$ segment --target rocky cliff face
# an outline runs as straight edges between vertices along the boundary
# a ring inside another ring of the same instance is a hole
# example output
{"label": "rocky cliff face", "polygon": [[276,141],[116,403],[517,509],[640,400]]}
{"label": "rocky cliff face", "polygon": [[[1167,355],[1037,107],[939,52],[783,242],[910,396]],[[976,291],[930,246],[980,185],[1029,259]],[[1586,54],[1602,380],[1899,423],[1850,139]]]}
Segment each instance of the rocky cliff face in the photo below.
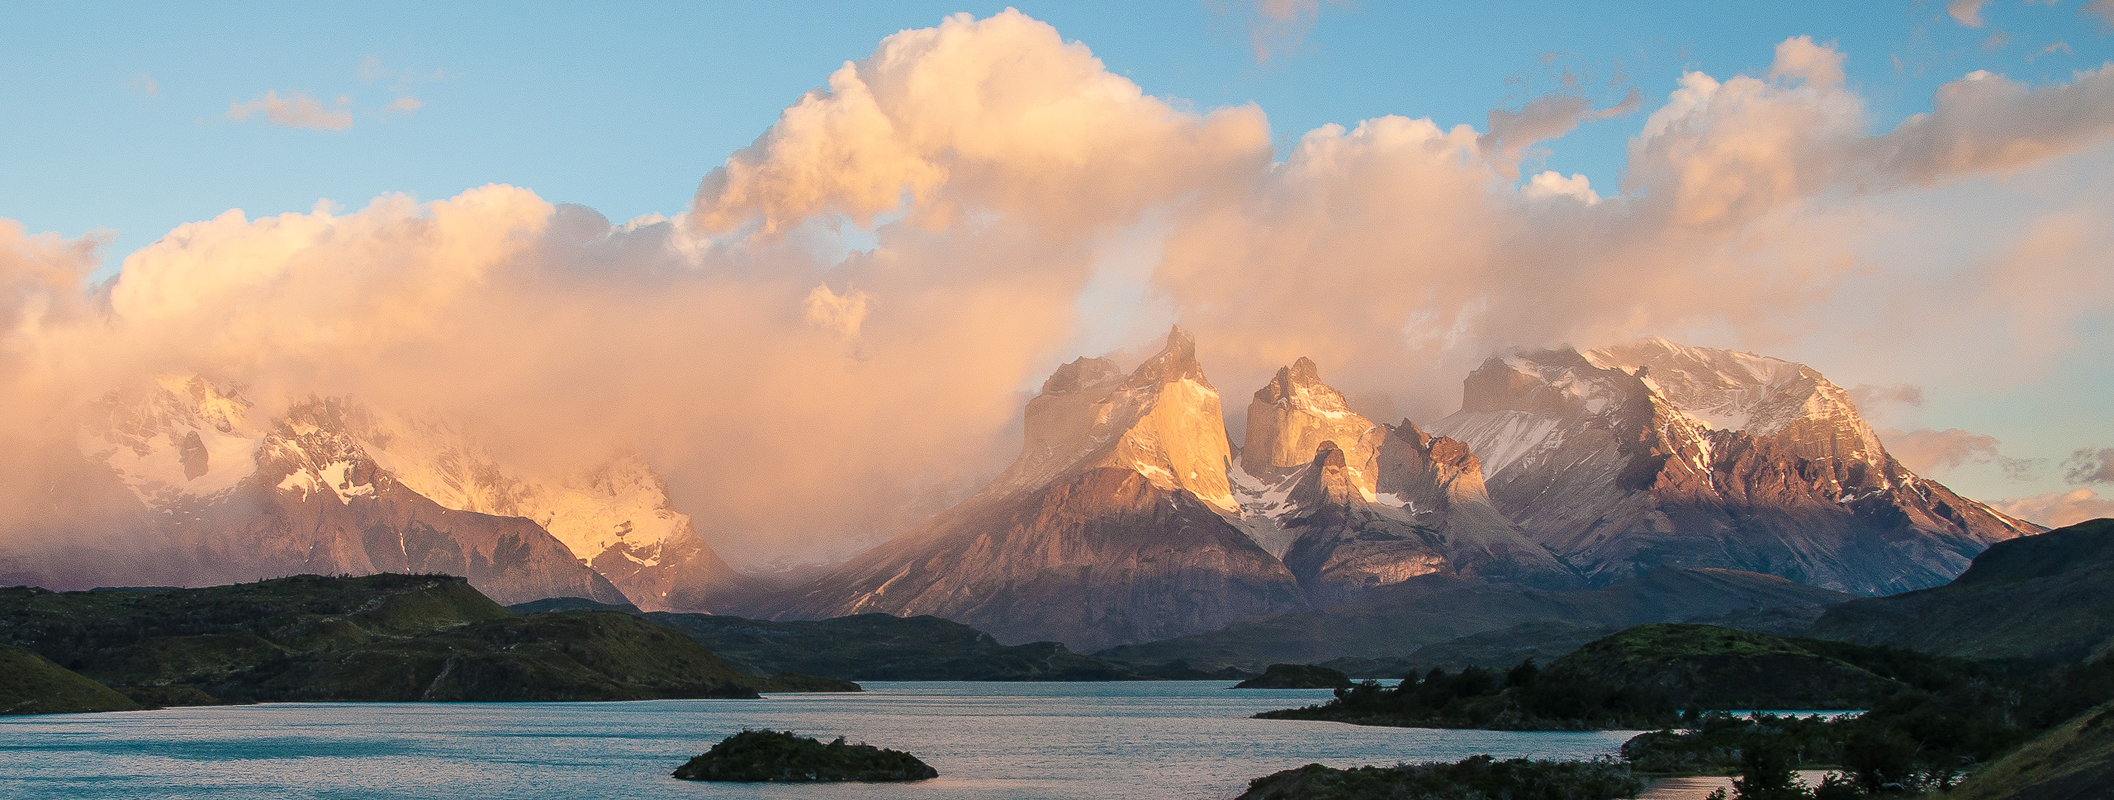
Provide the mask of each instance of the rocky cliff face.
{"label": "rocky cliff face", "polygon": [[556,477],[537,476],[505,466],[475,440],[447,421],[393,417],[364,432],[360,443],[404,485],[448,509],[526,518],[541,526],[646,611],[718,611],[756,596],[763,588],[725,563],[697,534],[690,517],[674,510],[661,477],[636,454],[618,454],[588,468]]}
{"label": "rocky cliff face", "polygon": [[[354,432],[372,429],[372,417],[343,401],[319,399],[298,403],[277,420],[253,420],[250,404],[237,393],[196,378],[169,379],[112,396],[92,409],[76,443],[89,468],[128,490],[153,528],[150,549],[168,559],[169,566],[96,577],[104,584],[205,584],[247,581],[299,573],[443,572],[467,577],[481,591],[506,603],[555,596],[581,596],[622,603],[626,598],[533,521],[446,509],[408,487],[373,459]],[[24,582],[60,587],[79,580],[72,575],[24,575]]]}
{"label": "rocky cliff face", "polygon": [[1027,409],[1023,451],[1016,463],[978,495],[909,533],[861,556],[806,588],[781,616],[827,617],[858,613],[931,614],[977,626],[1007,643],[1052,639],[1081,650],[1215,629],[1237,618],[1305,607],[1295,578],[1230,520],[1237,507],[1226,482],[1230,456],[1216,392],[1195,360],[1193,339],[1176,328],[1162,351],[1125,377],[1104,359],[1081,359],[1058,369]]}
{"label": "rocky cliff face", "polygon": [[1282,518],[1283,526],[1297,535],[1283,559],[1315,606],[1333,605],[1363,591],[1435,572],[1452,572],[1452,565],[1438,547],[1437,531],[1427,526],[1418,526],[1400,509],[1383,506],[1368,499],[1373,496],[1358,485],[1360,475],[1348,467],[1346,455],[1331,441],[1324,441],[1289,491],[1287,499],[1294,512]]}
{"label": "rocky cliff face", "polygon": [[1244,511],[1244,525],[1262,545],[1281,555],[1316,604],[1339,602],[1361,591],[1441,570],[1480,580],[1520,581],[1556,587],[1578,584],[1577,575],[1493,508],[1483,490],[1479,464],[1462,443],[1426,435],[1406,421],[1400,429],[1378,425],[1349,409],[1340,392],[1322,382],[1315,362],[1301,357],[1256,393],[1249,410],[1246,445],[1232,480]]}
{"label": "rocky cliff face", "polygon": [[1780,575],[1800,582],[1863,594],[1889,593],[1943,584],[1989,544],[2039,530],[1914,475],[1888,455],[1841,389],[1803,365],[1739,353],[1687,347],[1657,339],[1590,353],[1561,349],[1491,359],[1465,381],[1463,410],[1432,425],[1433,432],[1465,442],[1483,461],[1494,506],[1598,584],[1660,566],[1731,568]]}
{"label": "rocky cliff face", "polygon": [[1368,494],[1374,492],[1378,478],[1373,458],[1386,432],[1367,418],[1352,411],[1342,393],[1322,382],[1316,363],[1302,356],[1291,365],[1280,369],[1274,378],[1254,395],[1248,410],[1246,435],[1239,465],[1247,474],[1264,483],[1275,483],[1309,464],[1324,442],[1330,442],[1339,450],[1350,480]]}
{"label": "rocky cliff face", "polygon": [[1376,457],[1380,496],[1400,504],[1418,524],[1433,528],[1440,548],[1458,574],[1478,581],[1519,583],[1552,589],[1581,586],[1582,576],[1493,505],[1479,461],[1465,442],[1428,434],[1406,419],[1390,429]]}

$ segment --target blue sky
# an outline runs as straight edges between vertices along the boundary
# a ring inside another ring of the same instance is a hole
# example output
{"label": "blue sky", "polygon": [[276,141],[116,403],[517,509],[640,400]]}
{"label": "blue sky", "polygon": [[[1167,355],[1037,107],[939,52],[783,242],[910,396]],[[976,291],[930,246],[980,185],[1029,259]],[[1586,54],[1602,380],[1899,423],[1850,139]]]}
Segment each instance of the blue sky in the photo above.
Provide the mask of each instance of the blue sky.
{"label": "blue sky", "polygon": [[[784,107],[894,31],[932,25],[951,12],[990,15],[1008,4],[828,3],[524,4],[376,3],[315,9],[293,4],[49,4],[12,8],[0,44],[0,214],[37,231],[115,233],[110,253],[118,258],[181,224],[239,207],[253,216],[308,209],[323,198],[352,208],[389,191],[433,200],[493,181],[527,187],[554,201],[589,205],[613,219],[681,211],[704,173],[763,132]],[[1981,9],[1982,29],[1957,24],[1940,3],[1349,3],[1324,5],[1309,27],[1258,64],[1249,12],[1220,3],[1016,3],[1157,96],[1183,99],[1201,109],[1256,102],[1282,144],[1315,127],[1395,114],[1484,127],[1486,113],[1558,87],[1567,69],[1610,106],[1633,86],[1656,106],[1685,69],[1721,76],[1766,71],[1776,42],[1802,33],[1845,50],[1850,78],[1883,124],[1925,109],[1936,86],[1979,68],[2041,83],[2114,58],[2114,41],[2072,1],[2036,5],[2012,0]],[[1642,113],[1589,124],[1547,148],[1546,168],[1586,174],[1600,188],[1620,180],[1626,140],[1643,124]],[[306,92],[331,108],[348,97],[353,127],[333,132],[228,120],[229,107],[269,92]],[[384,115],[385,106],[406,96],[423,104],[412,114]]]}
{"label": "blue sky", "polygon": [[[1008,4],[859,3],[469,4],[423,2],[311,8],[292,4],[48,4],[9,9],[0,37],[0,216],[36,232],[107,237],[98,278],[177,226],[240,209],[252,218],[311,209],[321,200],[352,211],[393,192],[433,202],[494,182],[527,188],[546,201],[590,206],[612,221],[684,212],[703,177],[770,129],[783,110],[896,31],[935,26],[953,12],[988,18]],[[1013,3],[1154,96],[1197,111],[1253,104],[1266,114],[1278,159],[1309,130],[1393,115],[1485,129],[1489,115],[1553,92],[1584,96],[1598,108],[1615,108],[1634,91],[1642,104],[1535,146],[1524,168],[1585,175],[1601,197],[1621,194],[1629,145],[1689,73],[1766,76],[1784,40],[1803,35],[1843,56],[1847,82],[1875,135],[1930,109],[1940,87],[1982,70],[2034,87],[2060,87],[2114,59],[2114,0],[2034,2],[1689,3],[1306,3],[1313,12],[1276,25],[1252,4],[1213,0],[1149,4],[1105,2]],[[2098,209],[2114,176],[2114,148],[2091,138],[2042,171],[1980,173],[1871,198],[1841,187],[1798,209],[1845,209],[1895,226],[1841,248],[1876,266],[1845,270],[1825,309],[1758,337],[1700,327],[1659,332],[1704,344],[1770,343],[1769,353],[1812,363],[1844,384],[1918,385],[1924,401],[1869,409],[1879,423],[1971,447],[1938,476],[1973,496],[1994,499],[2072,490],[2062,463],[2078,448],[2114,447],[2109,310],[2086,299],[2059,306],[2059,330],[2011,332],[2039,311],[2017,305],[2009,322],[1976,320],[1965,305],[1928,309],[1927,342],[1900,342],[1897,358],[1841,341],[1883,341],[1890,332],[1855,320],[1889,311],[1907,286],[2019,279],[2000,267],[2048,225]],[[1942,348],[2029,333],[2045,346],[2032,357],[1951,363]],[[1069,333],[1009,353],[1012,385],[1034,385]],[[1155,291],[1134,276],[1115,281],[1120,314],[1137,314]],[[1161,231],[1129,229],[1144,245],[1121,257],[1151,265]],[[1165,322],[1149,317],[1108,323],[1118,333]],[[784,289],[794,310],[814,280]],[[1843,223],[1807,226],[1818,235],[1840,235]]]}

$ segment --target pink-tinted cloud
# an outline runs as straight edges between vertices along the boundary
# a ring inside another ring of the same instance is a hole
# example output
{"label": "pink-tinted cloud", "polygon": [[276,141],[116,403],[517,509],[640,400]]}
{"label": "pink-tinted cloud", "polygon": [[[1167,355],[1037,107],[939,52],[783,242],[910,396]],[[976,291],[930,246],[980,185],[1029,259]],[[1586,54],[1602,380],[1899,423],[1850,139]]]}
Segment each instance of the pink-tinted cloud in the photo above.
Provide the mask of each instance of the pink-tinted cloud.
{"label": "pink-tinted cloud", "polygon": [[269,91],[251,101],[231,103],[226,115],[229,120],[244,122],[261,113],[269,124],[294,128],[335,131],[349,129],[353,124],[352,113],[345,108],[349,103],[349,98],[339,98],[335,107],[327,106],[307,92],[295,91],[283,98],[275,91]]}
{"label": "pink-tinted cloud", "polygon": [[[903,528],[928,499],[990,475],[1016,450],[1020,397],[1056,364],[1176,320],[1196,331],[1208,374],[1224,392],[1250,392],[1281,366],[1308,355],[1360,403],[1428,419],[1457,407],[1460,377],[1495,350],[1705,330],[1750,349],[1851,322],[1889,347],[1846,348],[1850,365],[1881,368],[1915,355],[1997,341],[2006,363],[2062,350],[2075,320],[2106,312],[2114,222],[2092,178],[2041,191],[1997,219],[1978,200],[1988,177],[2111,173],[2105,68],[2039,87],[1979,75],[1946,87],[1927,114],[1877,133],[1833,46],[1792,38],[1763,76],[1689,74],[1653,104],[1618,188],[1549,172],[1515,181],[1519,148],[1597,111],[1577,103],[1495,132],[1392,115],[1304,132],[1281,154],[1261,108],[1196,110],[1151,96],[1044,23],[1010,12],[897,33],[790,105],[763,136],[702,179],[687,212],[620,225],[522,189],[491,185],[432,203],[385,196],[362,208],[252,217],[237,211],[183,227],[127,258],[107,289],[89,288],[95,244],[0,229],[0,353],[8,362],[5,407],[62,409],[147,374],[197,372],[245,385],[266,406],[310,394],[350,394],[383,408],[429,410],[472,421],[495,449],[541,464],[632,447],[667,476],[678,505],[735,559],[829,550]],[[1920,239],[1969,229],[1989,237],[1990,251],[1929,274],[1926,261],[1873,256],[1884,236]],[[1923,464],[1999,456],[1964,439],[1966,450],[1936,447]],[[848,223],[871,231],[872,249],[826,247]],[[42,425],[47,416],[15,413],[0,425]],[[1886,302],[1845,293],[1863,280]]]}
{"label": "pink-tinted cloud", "polygon": [[1883,429],[1879,433],[1889,452],[1910,469],[1924,475],[1942,475],[1964,465],[1974,463],[1995,463],[2015,477],[2023,478],[2035,467],[2030,461],[2004,457],[2000,451],[1998,440],[1992,436],[1956,429],[1939,430],[1924,428],[1912,430]]}
{"label": "pink-tinted cloud", "polygon": [[2070,490],[2034,496],[1996,501],[1990,505],[2009,515],[2051,527],[2063,527],[2094,519],[2114,517],[2114,499],[2102,498],[2089,488],[2078,488]]}
{"label": "pink-tinted cloud", "polygon": [[1972,28],[1982,28],[1985,23],[1981,16],[1982,9],[1989,4],[1989,0],[1948,0],[1945,9],[1948,15],[1961,25]]}

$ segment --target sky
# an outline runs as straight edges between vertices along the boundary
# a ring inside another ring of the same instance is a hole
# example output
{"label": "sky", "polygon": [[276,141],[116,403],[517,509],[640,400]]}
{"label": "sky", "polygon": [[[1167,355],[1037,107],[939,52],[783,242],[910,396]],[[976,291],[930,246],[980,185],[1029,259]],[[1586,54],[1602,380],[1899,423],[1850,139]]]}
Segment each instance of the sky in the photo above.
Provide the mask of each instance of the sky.
{"label": "sky", "polygon": [[1235,397],[1299,354],[1372,410],[1432,420],[1457,406],[1460,376],[1498,350],[1656,335],[1801,360],[1853,390],[1900,459],[1959,490],[2043,522],[2114,513],[2114,339],[2113,80],[2114,2],[1473,4],[1212,0],[1198,3],[834,4],[373,4],[317,10],[273,5],[74,4],[9,9],[1,33],[0,226],[0,364],[17,407],[71,403],[145,371],[195,369],[278,393],[336,392],[490,418],[491,435],[537,454],[614,445],[647,450],[713,543],[740,561],[900,526],[899,498],[987,476],[1010,455],[1020,401],[1057,362],[1143,346],[1172,322],[1198,330],[1207,369]]}

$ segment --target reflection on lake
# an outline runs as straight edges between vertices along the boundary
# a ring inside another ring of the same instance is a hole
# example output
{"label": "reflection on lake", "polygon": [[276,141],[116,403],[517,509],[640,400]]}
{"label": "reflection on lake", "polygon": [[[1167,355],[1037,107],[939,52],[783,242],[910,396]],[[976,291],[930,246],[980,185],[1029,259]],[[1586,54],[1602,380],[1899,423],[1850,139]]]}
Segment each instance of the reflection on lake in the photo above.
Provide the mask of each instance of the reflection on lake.
{"label": "reflection on lake", "polygon": [[[1613,754],[1631,732],[1537,733],[1377,728],[1332,723],[1249,719],[1257,711],[1316,703],[1330,696],[1327,690],[1229,690],[1230,682],[1033,683],[875,682],[860,694],[776,695],[765,699],[563,704],[283,704],[6,719],[0,722],[0,798],[711,798],[1228,798],[1269,772],[1315,762],[1336,766],[1455,760],[1482,752],[1500,757],[1581,758]],[[915,784],[768,786],[688,783],[667,776],[682,761],[743,728],[766,727],[905,750],[939,769],[940,779]]]}

